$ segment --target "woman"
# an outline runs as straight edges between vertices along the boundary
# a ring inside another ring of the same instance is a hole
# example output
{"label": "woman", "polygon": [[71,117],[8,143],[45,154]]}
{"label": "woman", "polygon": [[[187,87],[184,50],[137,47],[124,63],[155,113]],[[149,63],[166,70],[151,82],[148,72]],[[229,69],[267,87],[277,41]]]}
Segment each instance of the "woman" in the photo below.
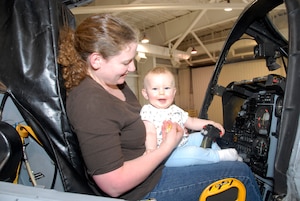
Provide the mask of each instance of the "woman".
{"label": "woman", "polygon": [[123,21],[111,15],[95,15],[83,21],[74,32],[70,30],[62,32],[60,45],[59,62],[63,67],[63,75],[68,93],[66,107],[69,120],[77,135],[88,173],[99,187],[107,196],[120,198],[128,200],[139,200],[153,197],[160,201],[177,201],[187,200],[196,201],[205,187],[214,181],[228,177],[236,177],[246,185],[248,201],[256,201],[261,199],[256,182],[248,166],[240,162],[222,162],[214,164],[183,167],[164,167],[163,163],[180,141],[183,135],[183,131],[177,123],[165,122],[163,126],[163,141],[158,149],[145,154],[145,145],[146,131],[139,114],[141,107],[135,96],[126,84],[125,79],[128,72],[135,71],[134,59],[138,42],[138,34],[133,28]]}

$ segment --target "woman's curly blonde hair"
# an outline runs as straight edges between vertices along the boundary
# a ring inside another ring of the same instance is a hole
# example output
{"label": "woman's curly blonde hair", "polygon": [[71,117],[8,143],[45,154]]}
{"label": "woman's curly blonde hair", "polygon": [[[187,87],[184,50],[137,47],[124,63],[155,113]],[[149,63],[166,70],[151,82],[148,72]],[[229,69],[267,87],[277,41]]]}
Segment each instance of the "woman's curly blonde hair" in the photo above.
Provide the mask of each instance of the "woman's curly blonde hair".
{"label": "woman's curly blonde hair", "polygon": [[133,42],[138,42],[139,32],[121,19],[109,14],[98,14],[90,17],[86,19],[79,25],[75,31],[69,28],[63,28],[60,32],[59,49],[58,62],[62,67],[62,75],[65,82],[65,86],[68,91],[79,84],[88,74],[88,68],[90,67],[89,60],[90,55],[95,52],[101,54],[104,59],[107,59],[112,56],[119,54],[121,50],[123,50],[126,45]]}

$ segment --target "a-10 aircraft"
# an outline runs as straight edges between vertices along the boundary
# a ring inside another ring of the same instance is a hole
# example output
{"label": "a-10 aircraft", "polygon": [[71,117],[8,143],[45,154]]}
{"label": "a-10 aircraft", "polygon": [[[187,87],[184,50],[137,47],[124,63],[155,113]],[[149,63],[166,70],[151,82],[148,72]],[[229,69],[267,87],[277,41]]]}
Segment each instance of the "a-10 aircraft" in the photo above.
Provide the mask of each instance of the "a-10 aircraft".
{"label": "a-10 aircraft", "polygon": [[[1,46],[0,55],[0,121],[0,200],[120,200],[116,199],[94,196],[92,191],[89,187],[76,139],[69,125],[64,107],[66,97],[59,68],[56,59],[59,27],[65,25],[74,26],[74,19],[69,9],[60,1],[51,0],[43,1],[3,0],[0,4],[0,42]],[[220,97],[223,113],[223,124],[227,134],[221,139],[217,139],[221,147],[235,147],[256,176],[264,201],[293,201],[300,200],[300,151],[299,147],[300,137],[299,123],[300,103],[300,0],[257,0],[249,4],[240,15],[227,38],[214,69],[199,116],[203,118],[209,118],[209,111],[213,104],[215,95]],[[253,52],[252,58],[265,60],[266,75],[244,79],[234,80],[225,86],[218,82],[222,72],[230,62],[228,53],[233,45],[244,38],[249,38],[256,42]],[[279,6],[285,6],[288,26],[288,34],[285,38],[271,21],[267,15]],[[30,164],[37,165],[44,170],[33,174],[30,168]],[[21,139],[18,132],[23,129],[30,137],[25,136]],[[34,181],[38,178],[39,182]]]}

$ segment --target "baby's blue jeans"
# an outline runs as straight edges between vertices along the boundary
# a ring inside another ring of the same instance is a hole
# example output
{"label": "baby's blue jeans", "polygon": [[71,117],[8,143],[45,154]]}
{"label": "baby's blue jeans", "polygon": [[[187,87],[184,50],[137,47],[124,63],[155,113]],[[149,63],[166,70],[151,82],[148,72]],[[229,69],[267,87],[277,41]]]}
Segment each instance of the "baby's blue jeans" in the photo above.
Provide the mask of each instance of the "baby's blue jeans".
{"label": "baby's blue jeans", "polygon": [[216,142],[212,143],[212,148],[204,148],[200,147],[201,144],[203,139],[203,135],[199,132],[189,134],[188,142],[184,145],[175,149],[167,160],[165,164],[165,166],[172,167],[176,167],[192,165],[206,164],[219,162],[220,161],[218,153],[217,153],[220,148],[217,144]]}

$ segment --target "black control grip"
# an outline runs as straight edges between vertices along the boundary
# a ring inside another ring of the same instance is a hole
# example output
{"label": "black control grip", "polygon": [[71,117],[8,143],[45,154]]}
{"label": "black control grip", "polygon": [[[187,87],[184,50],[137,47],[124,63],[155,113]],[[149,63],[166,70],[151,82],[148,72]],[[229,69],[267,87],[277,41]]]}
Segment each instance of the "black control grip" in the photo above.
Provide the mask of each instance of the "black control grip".
{"label": "black control grip", "polygon": [[202,130],[200,131],[203,136],[204,136],[203,139],[202,144],[201,142],[201,147],[206,148],[211,148],[212,142],[213,142],[218,138],[220,137],[221,131],[217,128],[210,124],[209,124],[205,126],[204,126]]}

